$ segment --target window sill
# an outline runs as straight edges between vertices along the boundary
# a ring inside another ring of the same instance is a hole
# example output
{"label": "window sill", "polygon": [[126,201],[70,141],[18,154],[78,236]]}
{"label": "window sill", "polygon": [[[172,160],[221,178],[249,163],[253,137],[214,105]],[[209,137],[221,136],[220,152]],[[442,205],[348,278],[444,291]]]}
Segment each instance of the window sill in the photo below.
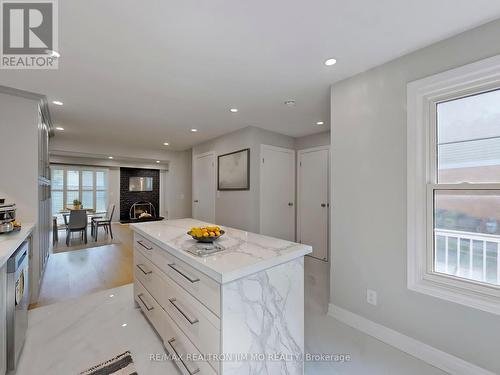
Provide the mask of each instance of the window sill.
{"label": "window sill", "polygon": [[408,279],[408,289],[434,297],[442,299],[476,309],[498,315],[500,315],[500,289],[471,281],[464,281],[454,277],[440,274],[431,273],[427,273],[415,280]]}

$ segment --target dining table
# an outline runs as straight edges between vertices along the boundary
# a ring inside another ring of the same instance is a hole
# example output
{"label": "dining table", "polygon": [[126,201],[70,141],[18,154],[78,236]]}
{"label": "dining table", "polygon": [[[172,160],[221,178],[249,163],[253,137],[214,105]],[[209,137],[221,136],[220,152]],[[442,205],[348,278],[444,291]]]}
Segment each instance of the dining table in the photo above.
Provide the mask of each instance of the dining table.
{"label": "dining table", "polygon": [[98,215],[101,216],[107,213],[105,212],[107,211],[96,211],[95,209],[91,208],[84,208],[72,206],[66,206],[66,208],[59,211],[59,212],[63,217],[63,219],[66,226],[68,223],[68,218],[72,210],[85,210],[88,217],[93,217]]}

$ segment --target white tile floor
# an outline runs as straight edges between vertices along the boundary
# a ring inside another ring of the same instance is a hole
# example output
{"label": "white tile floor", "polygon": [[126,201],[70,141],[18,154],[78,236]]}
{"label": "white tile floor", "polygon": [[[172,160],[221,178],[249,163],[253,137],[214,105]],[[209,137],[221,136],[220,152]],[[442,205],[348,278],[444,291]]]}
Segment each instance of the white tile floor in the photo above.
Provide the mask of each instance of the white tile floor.
{"label": "white tile floor", "polygon": [[[131,350],[139,375],[170,374],[179,374],[173,364],[168,362],[150,362],[150,353],[164,353],[161,342],[134,304],[132,286],[127,285],[122,287],[116,288],[75,299],[31,310],[29,328],[23,354],[16,375],[28,375],[41,374],[60,375],[75,374],[127,350]],[[328,264],[306,257],[306,350],[310,353],[324,353],[347,354],[351,355],[351,361],[343,363],[321,362],[306,362],[306,375],[360,374],[375,375],[379,374],[432,375],[443,375],[442,371],[432,367],[419,360],[343,324],[325,314],[328,298]]]}
{"label": "white tile floor", "polygon": [[127,350],[131,351],[139,375],[160,374],[179,374],[171,362],[152,362],[148,356],[152,353],[164,353],[160,340],[140,312],[134,305],[132,284],[123,286],[32,310],[29,314],[29,327],[23,352],[16,375],[63,375],[76,374],[113,357]]}
{"label": "white tile floor", "polygon": [[421,361],[340,322],[325,314],[328,308],[329,292],[329,264],[323,262],[310,257],[306,257],[305,264],[306,297],[305,312],[305,341],[306,353],[350,354],[351,360],[347,362],[305,362],[306,375],[338,375],[342,374],[357,375],[384,375],[388,374],[415,375],[444,375],[444,372]]}

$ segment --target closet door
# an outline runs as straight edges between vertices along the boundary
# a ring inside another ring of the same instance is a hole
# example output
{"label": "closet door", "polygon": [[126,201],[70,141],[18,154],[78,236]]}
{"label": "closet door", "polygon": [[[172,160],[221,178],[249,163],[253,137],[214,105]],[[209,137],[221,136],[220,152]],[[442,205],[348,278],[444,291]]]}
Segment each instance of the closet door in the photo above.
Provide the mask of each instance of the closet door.
{"label": "closet door", "polygon": [[265,145],[261,145],[260,202],[260,233],[274,237],[291,241],[295,241],[295,151],[290,149],[283,148]]}
{"label": "closet door", "polygon": [[193,214],[193,218],[210,223],[215,223],[215,187],[216,183],[215,176],[215,153],[209,152],[210,153],[195,155],[193,157],[193,185],[192,189],[193,193],[193,203],[192,208]]}
{"label": "closet door", "polygon": [[298,153],[298,226],[297,224],[298,241],[313,247],[313,251],[311,256],[324,261],[328,260],[329,228],[329,146],[301,150]]}

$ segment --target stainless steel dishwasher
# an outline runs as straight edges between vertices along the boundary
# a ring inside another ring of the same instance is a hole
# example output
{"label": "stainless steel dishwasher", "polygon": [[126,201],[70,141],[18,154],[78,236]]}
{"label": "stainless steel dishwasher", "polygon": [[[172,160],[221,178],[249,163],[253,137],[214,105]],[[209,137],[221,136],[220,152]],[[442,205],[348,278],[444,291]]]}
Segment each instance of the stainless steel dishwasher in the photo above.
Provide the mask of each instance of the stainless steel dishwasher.
{"label": "stainless steel dishwasher", "polygon": [[30,299],[29,292],[29,260],[30,240],[25,240],[7,262],[7,322],[6,326],[7,340],[7,373],[15,371],[24,344],[25,336],[28,324],[28,308]]}

